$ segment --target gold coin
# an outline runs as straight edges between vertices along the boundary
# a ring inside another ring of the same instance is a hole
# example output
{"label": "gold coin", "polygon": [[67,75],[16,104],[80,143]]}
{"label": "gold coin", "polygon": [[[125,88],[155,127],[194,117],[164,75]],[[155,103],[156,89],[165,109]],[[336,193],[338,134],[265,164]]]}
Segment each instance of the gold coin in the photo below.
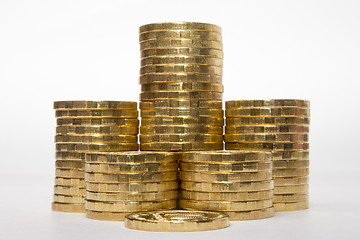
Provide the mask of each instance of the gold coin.
{"label": "gold coin", "polygon": [[190,100],[181,99],[177,100],[164,100],[146,101],[140,102],[140,109],[145,109],[164,108],[205,108],[222,109],[222,101],[201,100]]}
{"label": "gold coin", "polygon": [[196,22],[163,22],[161,23],[156,23],[148,24],[144,25],[139,28],[140,33],[152,31],[177,30],[198,30],[211,31],[221,33],[221,29],[219,26],[212,24]]}
{"label": "gold coin", "polygon": [[137,118],[138,114],[137,110],[115,110],[111,109],[113,110],[56,110],[54,115],[58,118],[88,118],[102,118],[106,117],[129,118]]}
{"label": "gold coin", "polygon": [[198,141],[205,142],[221,142],[223,138],[223,135],[217,134],[158,134],[154,135],[140,135],[140,142],[144,143],[147,142],[200,142]]}
{"label": "gold coin", "polygon": [[227,173],[212,173],[198,172],[184,171],[180,171],[179,175],[179,179],[182,181],[206,182],[237,182],[260,181],[267,181],[272,179],[272,171],[250,172]]}
{"label": "gold coin", "polygon": [[65,203],[79,204],[83,204],[85,201],[85,196],[76,196],[62,195],[54,194],[53,198],[54,200],[54,202]]}
{"label": "gold coin", "polygon": [[138,132],[138,127],[136,126],[60,126],[56,127],[56,134],[60,135],[71,134],[92,135],[100,134],[119,135],[129,135],[131,134],[136,135]]}
{"label": "gold coin", "polygon": [[107,152],[126,151],[131,151],[138,150],[138,144],[136,143],[95,143],[91,144],[69,143],[56,143],[56,150],[59,151],[68,151],[79,152],[77,151],[84,152]]}
{"label": "gold coin", "polygon": [[90,219],[100,220],[111,221],[124,221],[126,215],[129,215],[129,212],[108,212],[96,211],[86,210],[86,217]]}
{"label": "gold coin", "polygon": [[276,107],[272,108],[250,108],[230,109],[226,109],[225,112],[226,117],[247,117],[245,116],[251,117],[258,116],[262,117],[267,116],[265,117],[277,116],[277,117],[281,116],[304,117],[308,117],[310,116],[310,112],[308,108],[304,108],[282,107],[274,108]]}
{"label": "gold coin", "polygon": [[140,133],[143,134],[167,134],[171,133],[176,134],[176,133],[181,134],[194,133],[215,134],[220,134],[220,136],[223,132],[223,127],[221,126],[211,126],[197,125],[177,126],[166,125],[164,126],[158,125],[160,126],[141,126],[140,129]]}
{"label": "gold coin", "polygon": [[228,126],[249,125],[261,125],[259,124],[268,125],[278,124],[283,125],[309,125],[310,123],[310,118],[306,117],[230,117],[232,118],[227,117],[226,120],[226,125]]}
{"label": "gold coin", "polygon": [[233,150],[235,151],[227,150],[222,150],[220,151],[194,151],[182,153],[181,158],[181,162],[188,162],[211,163],[235,163],[252,162],[256,161],[267,162],[271,161],[271,152],[259,152],[243,151]]}
{"label": "gold coin", "polygon": [[63,186],[76,187],[81,188],[85,188],[85,183],[84,176],[81,178],[71,178],[55,177],[55,186],[59,186],[59,185]]}
{"label": "gold coin", "polygon": [[231,108],[243,108],[262,107],[292,107],[309,108],[310,106],[310,101],[306,100],[294,99],[273,99],[269,100],[242,100],[226,101],[226,108],[230,109]]}
{"label": "gold coin", "polygon": [[136,143],[137,141],[137,136],[135,135],[84,135],[56,135],[55,138],[55,142],[58,143]]}
{"label": "gold coin", "polygon": [[52,211],[63,212],[81,213],[84,213],[85,211],[85,205],[83,204],[77,204],[61,203],[53,202],[52,205]]}
{"label": "gold coin", "polygon": [[137,108],[137,102],[119,101],[55,101],[54,104],[54,109],[132,109],[136,110]]}
{"label": "gold coin", "polygon": [[295,202],[304,201],[308,200],[308,194],[298,193],[290,193],[286,194],[274,194],[273,199],[274,203],[280,203]]}
{"label": "gold coin", "polygon": [[203,231],[220,229],[228,227],[230,225],[229,220],[227,214],[222,213],[195,211],[175,210],[169,211],[163,211],[136,213],[131,214],[125,217],[125,227],[132,229],[145,231],[162,232],[186,232]]}
{"label": "gold coin", "polygon": [[261,162],[257,161],[255,162],[248,162],[226,163],[202,163],[184,162],[180,162],[180,169],[184,171],[204,172],[211,173],[226,173],[245,172],[249,172],[268,171],[272,170],[272,163],[271,161],[265,162]]}
{"label": "gold coin", "polygon": [[209,31],[195,30],[159,30],[155,31],[152,31],[140,33],[139,37],[139,41],[142,42],[149,40],[160,39],[179,39],[177,38],[184,39],[202,39],[209,40],[222,41],[222,38],[221,33]]}
{"label": "gold coin", "polygon": [[185,116],[192,117],[209,117],[222,118],[223,116],[223,110],[221,109],[199,108],[155,108],[157,109],[141,110],[141,116],[142,118],[151,117],[159,117],[157,116],[172,117],[170,116],[178,117],[182,116],[187,117]]}
{"label": "gold coin", "polygon": [[271,199],[254,201],[199,201],[193,200],[179,199],[179,204],[180,208],[187,209],[201,210],[220,211],[248,211],[267,208],[272,207],[273,204]]}
{"label": "gold coin", "polygon": [[241,142],[243,143],[235,142],[225,142],[225,149],[230,150],[256,150],[261,151],[282,150],[308,150],[309,148],[309,143],[257,143]]}
{"label": "gold coin", "polygon": [[211,192],[205,192],[187,191],[183,190],[181,191],[180,192],[180,198],[191,200],[202,201],[253,201],[271,199],[273,196],[273,191],[271,190],[262,191],[254,192],[215,192],[217,193]]}
{"label": "gold coin", "polygon": [[163,163],[159,162],[160,163],[147,163],[133,164],[129,163],[125,164],[113,163],[86,163],[85,165],[85,169],[87,172],[110,173],[114,173],[119,172],[117,173],[136,172],[160,172],[177,171],[178,167],[178,166],[176,162],[167,162]]}
{"label": "gold coin", "polygon": [[86,199],[89,200],[97,201],[112,202],[128,202],[141,201],[139,202],[146,201],[158,201],[169,200],[178,198],[178,191],[176,190],[170,190],[172,191],[156,192],[125,192],[109,193],[93,192],[87,191],[86,194]]}
{"label": "gold coin", "polygon": [[85,174],[84,170],[80,169],[65,169],[57,168],[56,167],[55,172],[56,177],[65,178],[78,178],[83,179],[85,175]]}
{"label": "gold coin", "polygon": [[221,41],[216,41],[204,39],[156,39],[152,40],[149,40],[141,42],[140,43],[140,50],[142,51],[148,49],[160,49],[177,47],[198,48],[209,48],[222,50],[223,46]]}
{"label": "gold coin", "polygon": [[175,73],[180,72],[191,73],[210,74],[222,76],[223,72],[221,67],[217,66],[201,65],[187,65],[183,64],[183,65],[178,64],[176,65],[154,65],[144,66],[140,68],[140,74],[143,75],[154,73]]}
{"label": "gold coin", "polygon": [[223,60],[219,58],[207,57],[198,57],[178,56],[168,56],[164,57],[153,57],[145,58],[141,59],[141,66],[155,65],[178,64],[193,64],[202,65],[219,66],[223,66]]}
{"label": "gold coin", "polygon": [[276,212],[281,211],[292,211],[308,209],[309,207],[309,201],[307,200],[305,201],[294,202],[280,203],[274,203],[273,205]]}
{"label": "gold coin", "polygon": [[275,169],[279,169],[296,168],[308,168],[309,166],[309,160],[277,160],[273,162],[273,168]]}
{"label": "gold coin", "polygon": [[198,182],[184,181],[180,181],[180,188],[184,190],[191,191],[202,191],[219,193],[224,192],[233,192],[237,193],[242,192],[247,192],[272,190],[274,188],[274,184],[272,180],[266,181],[261,181],[239,182]]}
{"label": "gold coin", "polygon": [[224,120],[222,117],[218,118],[214,117],[189,117],[183,116],[185,117],[160,117],[142,118],[141,120],[141,124],[142,126],[163,125],[194,125],[198,124],[207,125],[214,125],[223,126],[224,122]]}
{"label": "gold coin", "polygon": [[87,182],[108,183],[119,183],[142,182],[157,182],[177,180],[177,173],[178,172],[175,171],[171,172],[156,172],[134,173],[92,173],[86,172],[85,174],[85,178]]}
{"label": "gold coin", "polygon": [[218,92],[197,91],[175,91],[171,92],[148,92],[140,93],[140,99],[141,101],[146,100],[162,100],[179,99],[183,99],[204,100],[222,100],[222,93]]}
{"label": "gold coin", "polygon": [[56,160],[55,163],[56,168],[67,169],[73,169],[84,170],[85,165],[85,161],[83,160],[76,161],[74,160]]}
{"label": "gold coin", "polygon": [[57,151],[55,154],[56,161],[57,160],[65,160],[78,161],[83,160],[85,159],[85,155],[84,153],[70,152],[61,152]]}
{"label": "gold coin", "polygon": [[70,125],[71,126],[91,126],[95,125],[106,126],[118,125],[121,126],[123,125],[128,126],[138,126],[139,124],[139,120],[135,118],[130,118],[132,119],[126,118],[118,118],[113,118],[64,118],[60,118],[56,120],[58,126]]}
{"label": "gold coin", "polygon": [[95,183],[87,182],[86,184],[86,188],[88,191],[97,192],[108,192],[106,193],[113,192],[113,193],[120,192],[161,192],[173,190],[177,190],[178,188],[178,181],[161,181],[163,182],[131,183]]}
{"label": "gold coin", "polygon": [[282,151],[273,151],[273,159],[274,161],[279,160],[309,160],[309,151],[297,150],[286,150]]}
{"label": "gold coin", "polygon": [[63,195],[70,195],[81,196],[85,196],[86,192],[86,189],[78,186],[69,186],[55,185],[54,188],[54,194]]}
{"label": "gold coin", "polygon": [[285,169],[273,169],[273,177],[297,177],[308,176],[309,174],[309,168],[287,168]]}
{"label": "gold coin", "polygon": [[[154,83],[142,84],[141,87],[141,91],[144,92],[156,92],[165,91],[163,92],[172,91],[204,91],[223,92],[225,87],[221,84],[213,83],[202,83],[182,82],[180,83]],[[222,106],[219,107],[222,108]]]}
{"label": "gold coin", "polygon": [[263,209],[250,211],[241,211],[227,212],[225,213],[229,215],[229,219],[232,221],[236,221],[253,220],[268,218],[273,217],[275,213],[274,208],[272,207],[271,207]]}
{"label": "gold coin", "polygon": [[280,134],[272,134],[268,133],[262,134],[232,134],[228,133],[229,131],[224,135],[224,138],[225,142],[268,142],[272,143],[291,142],[298,142],[302,143],[304,142],[308,142],[308,134],[297,133],[293,133],[287,134],[286,133]]}
{"label": "gold coin", "polygon": [[99,211],[122,212],[127,212],[132,213],[130,212],[144,211],[159,210],[168,209],[172,209],[176,208],[177,201],[175,198],[174,200],[154,201],[149,201],[137,202],[139,201],[131,202],[101,202],[89,200],[86,201],[85,206],[87,210],[95,211]]}
{"label": "gold coin", "polygon": [[90,153],[86,154],[86,163],[120,163],[124,164],[137,163],[158,163],[173,162],[177,162],[179,158],[178,154],[169,152],[134,151],[127,151],[125,152],[99,153]]}
{"label": "gold coin", "polygon": [[148,49],[141,51],[141,59],[144,58],[152,57],[167,56],[190,56],[209,57],[213,57],[221,59],[223,58],[223,51],[218,49],[208,48],[200,48],[180,47],[176,47],[172,48],[152,49]]}
{"label": "gold coin", "polygon": [[298,177],[277,177],[273,179],[274,181],[275,186],[284,186],[301,185],[307,184],[309,183],[309,179],[308,176],[300,176]]}
{"label": "gold coin", "polygon": [[[217,83],[222,84],[222,77],[220,76],[207,74],[185,73],[170,73],[168,74],[151,74],[140,76],[139,82],[140,84],[153,83],[161,83],[180,82],[198,82]],[[186,56],[180,56],[183,57],[188,57]],[[202,58],[204,57],[200,57],[198,58]]]}
{"label": "gold coin", "polygon": [[268,134],[271,133],[275,134],[284,133],[288,134],[291,133],[308,133],[309,131],[309,126],[299,125],[227,125],[225,128],[226,133],[229,134],[254,133],[264,133]]}
{"label": "gold coin", "polygon": [[297,193],[308,194],[309,186],[309,184],[304,184],[300,185],[294,185],[280,186],[276,186],[274,189],[274,193],[279,194],[288,194]]}
{"label": "gold coin", "polygon": [[218,150],[223,149],[223,143],[221,142],[161,142],[155,143],[157,142],[153,142],[151,143],[140,143],[140,147],[141,151],[177,151],[204,150]]}

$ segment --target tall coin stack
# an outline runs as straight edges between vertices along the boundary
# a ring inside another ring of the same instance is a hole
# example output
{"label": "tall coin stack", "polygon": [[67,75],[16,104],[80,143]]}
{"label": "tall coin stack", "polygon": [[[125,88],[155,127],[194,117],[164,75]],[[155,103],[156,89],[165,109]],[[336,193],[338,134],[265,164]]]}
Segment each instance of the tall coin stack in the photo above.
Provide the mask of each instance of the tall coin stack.
{"label": "tall coin stack", "polygon": [[109,101],[59,101],[54,103],[54,108],[56,112],[57,123],[55,140],[56,144],[56,173],[54,191],[54,200],[52,204],[53,211],[70,212],[85,212],[85,174],[84,170],[85,164],[85,153],[94,152],[107,152],[137,150],[138,148],[137,140],[138,126],[139,124],[138,119],[137,102]]}
{"label": "tall coin stack", "polygon": [[233,149],[263,151],[273,151],[273,156],[274,166],[273,171],[274,185],[274,207],[276,211],[286,211],[307,209],[309,204],[308,197],[309,153],[309,144],[308,140],[310,117],[310,102],[305,100],[284,99],[280,100],[248,100],[230,101],[226,102],[226,112],[225,143],[226,149]]}
{"label": "tall coin stack", "polygon": [[180,198],[179,202],[181,208],[191,210],[201,210],[220,211],[228,214],[231,220],[251,220],[271,217],[275,214],[272,202],[273,194],[272,167],[272,156],[270,152],[262,152],[232,151],[226,150],[224,151],[212,151],[186,152],[181,155],[180,166]]}
{"label": "tall coin stack", "polygon": [[140,150],[163,151],[208,150],[223,149],[223,123],[222,94],[223,90],[222,77],[223,54],[222,49],[221,28],[211,24],[187,22],[173,22],[165,23],[148,24],[140,27],[141,68],[140,73],[141,92],[140,97],[141,124],[140,131]]}
{"label": "tall coin stack", "polygon": [[134,212],[159,210],[176,208],[178,193],[177,171],[178,155],[176,153],[136,151],[130,152],[104,153],[95,153],[87,154],[85,164],[86,198],[86,217],[101,220],[123,220],[127,214]]}

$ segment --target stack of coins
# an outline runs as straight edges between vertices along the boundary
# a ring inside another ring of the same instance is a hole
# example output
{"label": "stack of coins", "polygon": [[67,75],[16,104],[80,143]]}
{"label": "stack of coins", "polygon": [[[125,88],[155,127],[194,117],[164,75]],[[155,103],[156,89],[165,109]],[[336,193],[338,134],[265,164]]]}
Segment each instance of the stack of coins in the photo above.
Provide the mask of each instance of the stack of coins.
{"label": "stack of coins", "polygon": [[85,212],[85,182],[84,177],[85,157],[85,153],[90,152],[102,152],[132,150],[138,150],[137,137],[139,123],[138,119],[137,102],[110,101],[61,101],[53,103],[56,111],[57,123],[55,140],[56,144],[56,172],[54,192],[54,201],[51,206],[54,211],[69,212]]}
{"label": "stack of coins", "polygon": [[104,153],[96,153],[86,154],[85,169],[86,193],[86,217],[101,220],[124,220],[126,215],[133,212],[150,211],[166,209],[175,209],[177,204],[178,192],[177,172],[178,154],[174,153],[137,151],[130,152]]}
{"label": "stack of coins", "polygon": [[140,98],[141,121],[140,134],[140,150],[163,151],[206,150],[223,149],[223,123],[222,94],[223,90],[222,79],[223,54],[222,47],[221,28],[211,24],[187,22],[169,22],[144,25],[140,27],[141,67],[140,74],[141,93]]}
{"label": "stack of coins", "polygon": [[264,151],[273,151],[273,158],[274,162],[273,175],[275,185],[273,202],[276,211],[286,211],[308,209],[308,185],[309,163],[309,144],[308,139],[310,116],[310,102],[305,100],[284,99],[282,100],[248,100],[230,101],[226,102],[226,116],[225,143],[226,149],[234,149]]}
{"label": "stack of coins", "polygon": [[226,151],[209,151],[189,152],[183,153],[180,162],[180,198],[179,203],[181,208],[191,210],[201,210],[220,211],[228,214],[231,220],[251,220],[272,217],[274,213],[272,201],[273,195],[272,166],[272,156],[270,152]]}

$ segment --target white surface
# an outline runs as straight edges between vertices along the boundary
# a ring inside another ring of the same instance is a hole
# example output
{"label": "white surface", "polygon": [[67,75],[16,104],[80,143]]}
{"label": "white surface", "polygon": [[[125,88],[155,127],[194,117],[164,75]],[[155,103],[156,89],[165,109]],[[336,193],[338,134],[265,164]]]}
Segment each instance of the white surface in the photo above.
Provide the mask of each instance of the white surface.
{"label": "white surface", "polygon": [[[359,239],[359,182],[360,158],[357,150],[360,132],[359,128],[360,30],[360,1],[352,1],[151,1],[29,1],[1,0],[0,5],[0,68],[1,94],[0,143],[2,164],[0,170],[0,239],[124,239],[131,238],[168,239],[204,239],[234,238],[259,239],[271,238],[282,239],[340,239]],[[54,140],[55,120],[52,105],[53,100],[91,99],[96,100],[138,100],[139,89],[138,80],[139,58],[138,27],[146,23],[175,20],[209,22],[222,26],[225,57],[224,76],[225,91],[223,100],[267,98],[303,98],[311,100],[311,208],[305,211],[282,213],[271,219],[258,221],[234,222],[230,228],[220,231],[185,234],[163,234],[139,232],[124,229],[122,223],[89,220],[80,214],[51,213],[50,208],[54,171]]]}

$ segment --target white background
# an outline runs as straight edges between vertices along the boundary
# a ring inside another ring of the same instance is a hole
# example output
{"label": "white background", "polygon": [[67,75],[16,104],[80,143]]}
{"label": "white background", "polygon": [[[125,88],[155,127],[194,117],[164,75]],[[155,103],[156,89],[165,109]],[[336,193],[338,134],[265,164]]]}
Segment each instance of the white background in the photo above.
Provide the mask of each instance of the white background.
{"label": "white background", "polygon": [[[0,0],[0,100],[1,105],[0,134],[1,165],[0,170],[0,239],[145,239],[280,239],[360,239],[359,177],[360,159],[359,148],[360,124],[359,89],[360,73],[360,1],[209,1],[98,1]],[[56,100],[116,100],[137,101],[139,92],[138,77],[139,64],[138,27],[144,24],[163,21],[196,21],[213,23],[222,26],[225,57],[224,76],[225,93],[224,100],[278,98],[299,98],[311,100],[311,206],[309,210],[295,212],[279,213],[272,219],[232,223],[231,227],[219,231],[196,233],[173,234],[140,232],[125,229],[122,222],[109,222],[86,219],[83,214],[68,214],[51,212],[50,207],[54,174],[54,145],[55,121],[52,103]]]}

